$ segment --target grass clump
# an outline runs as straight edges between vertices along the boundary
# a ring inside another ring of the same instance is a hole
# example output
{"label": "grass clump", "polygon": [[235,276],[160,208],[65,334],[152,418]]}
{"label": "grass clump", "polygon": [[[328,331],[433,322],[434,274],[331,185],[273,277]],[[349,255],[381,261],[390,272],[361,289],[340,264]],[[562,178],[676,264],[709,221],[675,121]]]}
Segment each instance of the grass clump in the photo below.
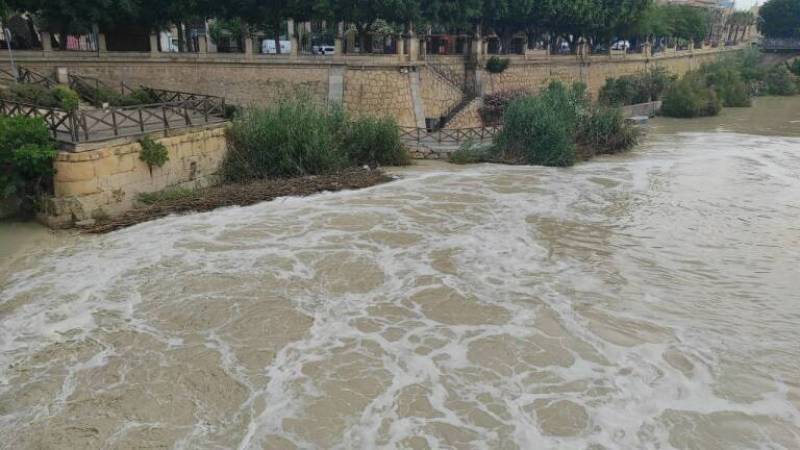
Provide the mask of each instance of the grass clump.
{"label": "grass clump", "polygon": [[52,191],[53,161],[57,153],[46,123],[41,118],[11,117],[2,116],[0,120],[0,197],[18,199],[24,212],[32,212],[38,207],[39,201],[44,194]]}
{"label": "grass clump", "polygon": [[160,191],[148,193],[140,193],[137,197],[137,201],[145,205],[151,205],[159,203],[170,202],[186,198],[194,194],[194,190],[183,187],[172,187]]}
{"label": "grass clump", "polygon": [[723,106],[714,88],[708,86],[705,79],[700,72],[687,72],[679,81],[672,84],[667,90],[664,96],[661,113],[667,117],[688,118],[718,115]]}
{"label": "grass clump", "polygon": [[449,155],[449,162],[460,165],[481,163],[482,162],[491,162],[491,157],[488,148],[485,146],[480,146],[472,140],[468,140],[463,144],[454,152]]}
{"label": "grass clump", "polygon": [[486,95],[483,98],[482,104],[479,109],[479,113],[482,123],[487,126],[494,126],[502,123],[503,116],[508,105],[516,99],[523,97],[530,96],[530,92],[524,89],[509,89]]}
{"label": "grass clump", "polygon": [[227,133],[229,149],[222,166],[221,174],[224,180],[230,182],[241,182],[256,179],[280,178],[333,173],[348,167],[363,165],[399,165],[408,163],[408,156],[400,140],[399,128],[391,118],[357,118],[353,120],[339,107],[329,108],[319,106],[305,98],[282,100],[269,108],[249,108],[237,115]]}

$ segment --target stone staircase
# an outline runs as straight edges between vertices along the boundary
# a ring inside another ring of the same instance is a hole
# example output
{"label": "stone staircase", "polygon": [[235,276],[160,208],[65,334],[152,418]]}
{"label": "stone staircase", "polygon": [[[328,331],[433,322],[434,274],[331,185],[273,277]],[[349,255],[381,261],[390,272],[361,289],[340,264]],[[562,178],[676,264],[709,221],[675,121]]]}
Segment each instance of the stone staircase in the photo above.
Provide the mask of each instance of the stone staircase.
{"label": "stone staircase", "polygon": [[467,76],[461,76],[454,73],[445,66],[426,59],[426,67],[460,91],[462,95],[461,101],[456,104],[447,111],[443,118],[438,124],[439,129],[447,127],[447,124],[473,102],[478,97],[474,89],[470,88],[470,83],[467,82]]}

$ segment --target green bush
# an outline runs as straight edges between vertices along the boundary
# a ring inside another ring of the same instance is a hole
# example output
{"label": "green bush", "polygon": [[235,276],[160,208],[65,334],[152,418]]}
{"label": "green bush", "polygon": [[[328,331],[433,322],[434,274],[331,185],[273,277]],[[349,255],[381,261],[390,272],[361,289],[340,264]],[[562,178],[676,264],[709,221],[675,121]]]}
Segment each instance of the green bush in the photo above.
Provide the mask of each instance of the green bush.
{"label": "green bush", "polygon": [[763,85],[763,90],[767,95],[788,96],[797,94],[798,90],[797,82],[793,79],[789,69],[782,65],[777,65],[768,70],[764,78]]}
{"label": "green bush", "polygon": [[0,117],[0,197],[15,197],[20,199],[24,210],[31,211],[35,208],[40,197],[52,190],[53,161],[56,154],[56,150],[50,137],[49,130],[44,120],[37,118],[28,118],[27,117]]}
{"label": "green bush", "polygon": [[380,165],[405,165],[409,163],[409,155],[401,141],[397,124],[392,118],[370,118],[364,117],[346,125],[346,131],[341,144],[343,150],[353,165],[368,165],[372,167]]}
{"label": "green bush", "polygon": [[671,117],[686,118],[718,115],[722,108],[722,104],[714,89],[708,86],[703,75],[698,72],[688,72],[681,79],[670,86],[664,95],[661,113],[666,116]]}
{"label": "green bush", "polygon": [[490,73],[494,74],[498,74],[504,72],[510,65],[510,59],[506,58],[501,58],[496,56],[492,56],[486,61],[485,69]]}
{"label": "green bush", "polygon": [[505,162],[552,166],[572,166],[576,159],[576,134],[578,122],[588,103],[584,85],[576,84],[569,88],[558,82],[552,82],[542,93],[534,97],[523,97],[512,102],[505,112],[503,129],[495,139],[494,158]]}
{"label": "green bush", "polygon": [[12,83],[3,94],[4,97],[14,101],[32,104],[50,108],[60,108],[61,104],[60,99],[56,96],[55,91],[40,85],[25,83]]}
{"label": "green bush", "polygon": [[256,179],[299,176],[321,174],[338,170],[347,165],[347,156],[337,149],[337,137],[332,118],[325,110],[305,101],[281,101],[276,105],[266,109],[250,108],[240,115],[227,131],[229,150],[222,165],[222,174],[225,181],[238,182]]}
{"label": "green bush", "polygon": [[80,101],[80,97],[75,91],[64,85],[58,85],[52,90],[55,97],[59,102],[60,108],[66,111],[74,111],[78,109]]}
{"label": "green bush", "polygon": [[791,72],[795,75],[800,76],[800,58],[796,58],[791,62],[787,63],[787,66]]}
{"label": "green bush", "polygon": [[330,108],[321,107],[305,98],[295,98],[290,100],[284,100],[266,109],[249,108],[237,115],[227,131],[229,150],[223,162],[221,173],[224,180],[230,182],[242,182],[254,179],[276,178],[322,174],[329,173],[357,165],[392,165],[407,164],[408,157],[399,137],[399,129],[392,119],[359,118],[352,121],[340,107]]}
{"label": "green bush", "polygon": [[617,107],[596,106],[588,110],[579,123],[576,137],[581,158],[587,159],[600,154],[612,154],[627,150],[634,146],[637,142],[640,134],[638,129],[625,121],[621,110]]}
{"label": "green bush", "polygon": [[752,103],[751,96],[752,88],[746,83],[741,74],[741,67],[736,59],[722,59],[713,63],[702,66],[701,72],[705,79],[705,83],[714,89],[717,96],[725,107],[749,107]]}
{"label": "green bush", "polygon": [[675,76],[666,71],[665,69],[658,67],[638,74],[625,76],[618,78],[611,78],[607,79],[605,85],[600,89],[598,98],[600,103],[610,106],[622,106],[643,103],[660,99],[667,88],[675,79]]}
{"label": "green bush", "polygon": [[140,152],[139,158],[148,165],[148,166],[152,174],[153,167],[162,167],[169,159],[168,150],[164,145],[154,140],[148,136],[144,136],[139,142],[142,148]]}

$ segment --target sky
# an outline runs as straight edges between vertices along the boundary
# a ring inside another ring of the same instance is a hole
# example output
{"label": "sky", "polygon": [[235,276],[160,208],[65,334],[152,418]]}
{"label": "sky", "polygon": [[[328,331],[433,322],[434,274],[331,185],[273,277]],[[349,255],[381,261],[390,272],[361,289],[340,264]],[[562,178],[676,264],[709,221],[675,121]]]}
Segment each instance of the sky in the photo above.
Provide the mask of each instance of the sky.
{"label": "sky", "polygon": [[759,1],[760,0],[736,0],[736,8],[738,9],[742,9],[747,10],[757,3],[759,3],[763,4],[764,2],[763,0]]}

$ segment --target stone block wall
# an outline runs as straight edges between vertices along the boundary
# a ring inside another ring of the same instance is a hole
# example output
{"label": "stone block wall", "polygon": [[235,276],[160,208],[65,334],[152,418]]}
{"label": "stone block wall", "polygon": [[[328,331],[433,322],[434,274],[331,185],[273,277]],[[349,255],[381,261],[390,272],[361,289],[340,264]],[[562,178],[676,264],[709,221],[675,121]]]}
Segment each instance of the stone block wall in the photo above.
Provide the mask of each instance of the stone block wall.
{"label": "stone block wall", "polygon": [[190,62],[179,59],[172,61],[137,59],[126,61],[97,59],[61,61],[55,67],[53,63],[23,63],[25,67],[45,73],[51,73],[62,63],[71,73],[97,78],[115,87],[124,82],[133,88],[142,85],[156,88],[213,95],[224,97],[232,104],[242,105],[271,103],[285,96],[306,95],[313,100],[323,104],[327,100],[329,81],[329,66],[308,64],[265,64],[241,62],[209,61]]}
{"label": "stone block wall", "polygon": [[398,68],[372,68],[356,69],[350,68],[345,73],[344,82],[343,105],[346,111],[355,115],[360,114],[372,116],[390,116],[395,118],[400,126],[411,127],[416,126],[416,121],[410,83],[410,74]]}
{"label": "stone block wall", "polygon": [[216,174],[227,150],[224,124],[201,128],[187,129],[153,138],[167,147],[169,159],[163,167],[150,169],[139,157],[141,146],[136,140],[122,139],[94,145],[89,149],[79,147],[74,151],[60,151],[55,161],[54,198],[50,201],[42,218],[48,225],[55,227],[69,227],[78,222],[107,217],[112,217],[128,210],[134,205],[138,194],[158,191],[171,187],[203,187],[216,182]]}

